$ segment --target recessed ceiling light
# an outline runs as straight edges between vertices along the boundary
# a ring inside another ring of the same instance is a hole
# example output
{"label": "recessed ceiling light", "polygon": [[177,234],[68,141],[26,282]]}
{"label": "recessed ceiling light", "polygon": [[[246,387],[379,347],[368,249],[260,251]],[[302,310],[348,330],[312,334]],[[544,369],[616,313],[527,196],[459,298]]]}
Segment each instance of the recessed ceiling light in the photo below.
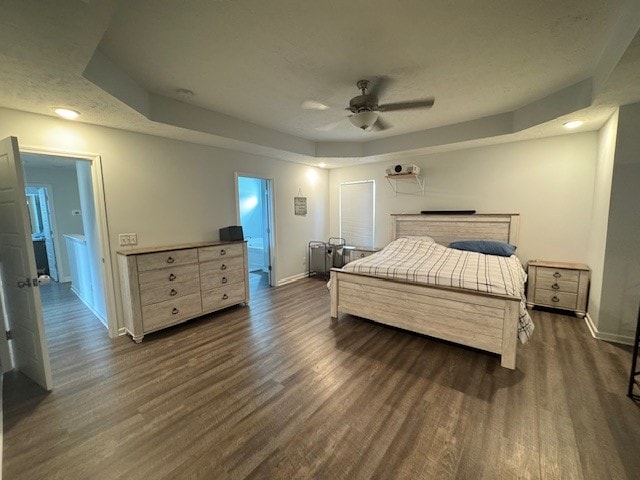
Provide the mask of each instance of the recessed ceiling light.
{"label": "recessed ceiling light", "polygon": [[70,109],[58,107],[54,108],[54,112],[59,116],[63,118],[72,120],[77,118],[80,116],[80,112]]}
{"label": "recessed ceiling light", "polygon": [[564,127],[568,129],[574,129],[579,127],[582,126],[584,122],[579,120],[573,120],[575,121],[570,121],[563,124]]}
{"label": "recessed ceiling light", "polygon": [[317,165],[321,168],[325,168],[327,164],[325,162],[321,162]]}

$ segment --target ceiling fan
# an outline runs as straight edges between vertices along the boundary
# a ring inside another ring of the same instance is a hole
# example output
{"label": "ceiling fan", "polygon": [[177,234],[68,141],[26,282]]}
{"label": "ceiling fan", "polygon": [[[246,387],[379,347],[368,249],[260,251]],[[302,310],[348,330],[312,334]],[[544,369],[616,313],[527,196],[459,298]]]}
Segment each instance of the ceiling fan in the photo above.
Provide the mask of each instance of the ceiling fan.
{"label": "ceiling fan", "polygon": [[[356,84],[357,88],[361,90],[361,95],[355,96],[350,100],[349,105],[346,109],[352,113],[348,118],[353,125],[363,130],[386,130],[392,126],[380,117],[379,113],[403,110],[423,108],[429,108],[433,106],[435,102],[434,97],[414,101],[379,104],[379,97],[385,88],[387,83],[387,77],[378,77],[374,85],[369,89],[370,81],[365,79],[359,80]],[[333,127],[336,123],[328,125],[328,127]]]}

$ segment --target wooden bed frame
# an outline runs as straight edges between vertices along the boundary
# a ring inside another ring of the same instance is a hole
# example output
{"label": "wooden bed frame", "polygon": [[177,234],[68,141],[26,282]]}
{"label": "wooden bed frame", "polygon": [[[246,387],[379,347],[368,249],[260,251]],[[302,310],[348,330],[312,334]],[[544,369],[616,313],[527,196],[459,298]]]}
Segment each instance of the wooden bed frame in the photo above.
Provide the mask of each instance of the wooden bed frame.
{"label": "wooden bed frame", "polygon": [[[366,318],[374,321],[491,352],[501,354],[501,366],[515,370],[517,337],[520,297],[490,294],[454,288],[425,285],[363,275],[338,269],[331,269],[331,316],[337,319],[339,312]],[[392,239],[410,235],[428,235],[437,242],[446,245],[452,241],[476,239],[497,240],[517,244],[519,219],[518,214],[475,214],[471,215],[392,215]]]}

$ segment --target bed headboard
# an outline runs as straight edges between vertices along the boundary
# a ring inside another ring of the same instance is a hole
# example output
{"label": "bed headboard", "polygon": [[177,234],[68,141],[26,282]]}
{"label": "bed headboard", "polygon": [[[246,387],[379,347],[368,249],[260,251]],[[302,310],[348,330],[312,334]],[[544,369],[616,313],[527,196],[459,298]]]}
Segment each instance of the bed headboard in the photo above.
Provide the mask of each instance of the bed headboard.
{"label": "bed headboard", "polygon": [[496,240],[518,245],[519,214],[484,214],[462,215],[396,214],[391,214],[392,224],[391,231],[392,241],[402,236],[419,235],[426,235],[432,237],[438,243],[445,245],[457,240]]}

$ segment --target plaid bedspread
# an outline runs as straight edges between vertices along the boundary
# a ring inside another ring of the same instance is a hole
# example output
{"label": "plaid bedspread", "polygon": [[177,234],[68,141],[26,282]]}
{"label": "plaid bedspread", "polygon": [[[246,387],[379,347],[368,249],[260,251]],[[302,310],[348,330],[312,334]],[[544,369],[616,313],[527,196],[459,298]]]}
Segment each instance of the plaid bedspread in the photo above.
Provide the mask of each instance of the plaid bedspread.
{"label": "plaid bedspread", "polygon": [[522,343],[527,342],[535,328],[526,309],[524,286],[526,274],[517,256],[504,257],[457,250],[442,246],[436,243],[415,238],[403,237],[392,242],[379,252],[364,258],[351,262],[344,266],[344,270],[366,275],[396,279],[417,283],[459,288],[481,292],[503,294],[520,298],[518,337]]}

